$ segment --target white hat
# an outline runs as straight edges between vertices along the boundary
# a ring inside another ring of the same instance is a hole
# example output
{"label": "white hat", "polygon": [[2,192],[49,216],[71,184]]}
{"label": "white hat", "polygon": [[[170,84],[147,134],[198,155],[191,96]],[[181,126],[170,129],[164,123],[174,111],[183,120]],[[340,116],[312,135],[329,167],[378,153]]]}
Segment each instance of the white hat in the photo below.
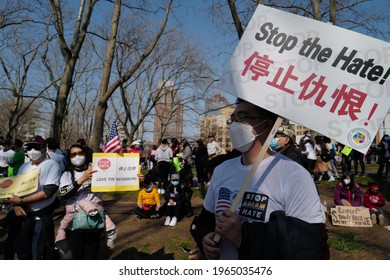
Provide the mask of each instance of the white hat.
{"label": "white hat", "polygon": [[131,145],[140,145],[140,142],[137,141],[133,141]]}

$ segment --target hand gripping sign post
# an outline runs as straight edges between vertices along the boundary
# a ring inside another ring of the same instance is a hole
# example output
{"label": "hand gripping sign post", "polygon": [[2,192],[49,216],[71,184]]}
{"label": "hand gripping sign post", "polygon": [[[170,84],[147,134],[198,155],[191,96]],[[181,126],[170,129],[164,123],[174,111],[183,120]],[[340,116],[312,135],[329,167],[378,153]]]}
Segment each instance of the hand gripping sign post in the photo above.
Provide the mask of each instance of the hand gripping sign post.
{"label": "hand gripping sign post", "polygon": [[[364,154],[369,148],[389,109],[390,93],[390,44],[373,38],[318,21],[259,5],[256,10],[227,66],[219,85],[220,89],[314,130]],[[235,210],[250,179],[265,153],[261,151],[256,162],[235,199],[230,209]],[[218,241],[220,237],[218,236],[213,240]],[[268,141],[263,148],[267,149]]]}
{"label": "hand gripping sign post", "polygon": [[92,185],[91,190],[94,192],[104,192],[127,191],[139,190],[139,181],[137,175],[140,171],[139,158],[139,154],[135,153],[122,154],[112,153],[93,153],[93,170],[98,171],[92,175]]}

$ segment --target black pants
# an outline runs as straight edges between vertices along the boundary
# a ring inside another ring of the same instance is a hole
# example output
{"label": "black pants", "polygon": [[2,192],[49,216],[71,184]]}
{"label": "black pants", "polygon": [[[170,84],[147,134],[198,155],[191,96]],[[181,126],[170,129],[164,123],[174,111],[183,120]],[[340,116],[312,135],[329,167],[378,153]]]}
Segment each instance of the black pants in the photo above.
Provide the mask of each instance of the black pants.
{"label": "black pants", "polygon": [[171,174],[172,170],[172,166],[170,162],[162,161],[161,161],[157,163],[157,169],[160,175],[161,175],[162,185],[162,186],[165,190],[169,184],[168,176]]}
{"label": "black pants", "polygon": [[70,250],[72,254],[72,260],[98,260],[100,252],[100,245],[103,229],[98,231],[67,231],[69,246]]}
{"label": "black pants", "polygon": [[205,172],[206,167],[206,163],[197,163],[196,165],[195,163],[196,171],[197,175],[198,183],[203,187],[205,183],[207,183],[208,180],[207,179]]}
{"label": "black pants", "polygon": [[54,224],[52,214],[45,214],[38,217],[29,214],[28,217],[16,217],[13,219],[14,223],[11,227],[9,233],[18,259],[23,260],[29,260],[34,259],[41,260],[58,258],[54,253]]}
{"label": "black pants", "polygon": [[177,218],[181,217],[182,209],[182,205],[181,201],[177,201],[175,206],[168,206],[166,203],[166,216],[173,217],[177,217]]}

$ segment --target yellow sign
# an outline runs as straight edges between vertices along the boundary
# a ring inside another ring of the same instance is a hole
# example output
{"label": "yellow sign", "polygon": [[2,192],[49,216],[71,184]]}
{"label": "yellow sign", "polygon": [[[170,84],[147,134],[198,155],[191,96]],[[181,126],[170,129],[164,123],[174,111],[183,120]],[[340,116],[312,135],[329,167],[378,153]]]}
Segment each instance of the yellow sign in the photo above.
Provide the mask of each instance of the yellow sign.
{"label": "yellow sign", "polygon": [[341,152],[343,154],[346,156],[349,156],[350,152],[351,154],[352,148],[348,146],[344,146],[344,147]]}
{"label": "yellow sign", "polygon": [[331,212],[332,222],[333,225],[341,226],[358,227],[372,227],[372,223],[370,218],[369,209],[364,207],[344,206],[336,206],[335,208],[331,208]]}
{"label": "yellow sign", "polygon": [[39,169],[37,168],[30,171],[19,175],[0,179],[0,199],[10,198],[14,194],[20,196],[24,196],[32,193],[36,191],[38,187],[38,181]]}
{"label": "yellow sign", "polygon": [[137,175],[140,171],[140,157],[138,153],[126,153],[122,154],[114,153],[93,153],[93,170],[96,170],[96,173],[93,173],[91,190],[94,192],[105,192],[128,191],[139,190],[139,181]]}

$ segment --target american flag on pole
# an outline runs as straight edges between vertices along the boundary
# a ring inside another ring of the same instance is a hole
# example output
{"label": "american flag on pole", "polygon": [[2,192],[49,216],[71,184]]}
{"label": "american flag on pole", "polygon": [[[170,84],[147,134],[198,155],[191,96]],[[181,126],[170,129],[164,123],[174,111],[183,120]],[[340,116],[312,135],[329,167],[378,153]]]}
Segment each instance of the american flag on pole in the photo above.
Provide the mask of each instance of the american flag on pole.
{"label": "american flag on pole", "polygon": [[122,152],[121,144],[120,141],[117,129],[116,121],[115,120],[112,124],[110,134],[107,141],[105,148],[105,153],[118,153]]}
{"label": "american flag on pole", "polygon": [[224,211],[225,209],[229,209],[231,205],[230,197],[231,195],[231,191],[228,189],[223,187],[219,189],[218,197],[216,207],[216,215],[218,215]]}

